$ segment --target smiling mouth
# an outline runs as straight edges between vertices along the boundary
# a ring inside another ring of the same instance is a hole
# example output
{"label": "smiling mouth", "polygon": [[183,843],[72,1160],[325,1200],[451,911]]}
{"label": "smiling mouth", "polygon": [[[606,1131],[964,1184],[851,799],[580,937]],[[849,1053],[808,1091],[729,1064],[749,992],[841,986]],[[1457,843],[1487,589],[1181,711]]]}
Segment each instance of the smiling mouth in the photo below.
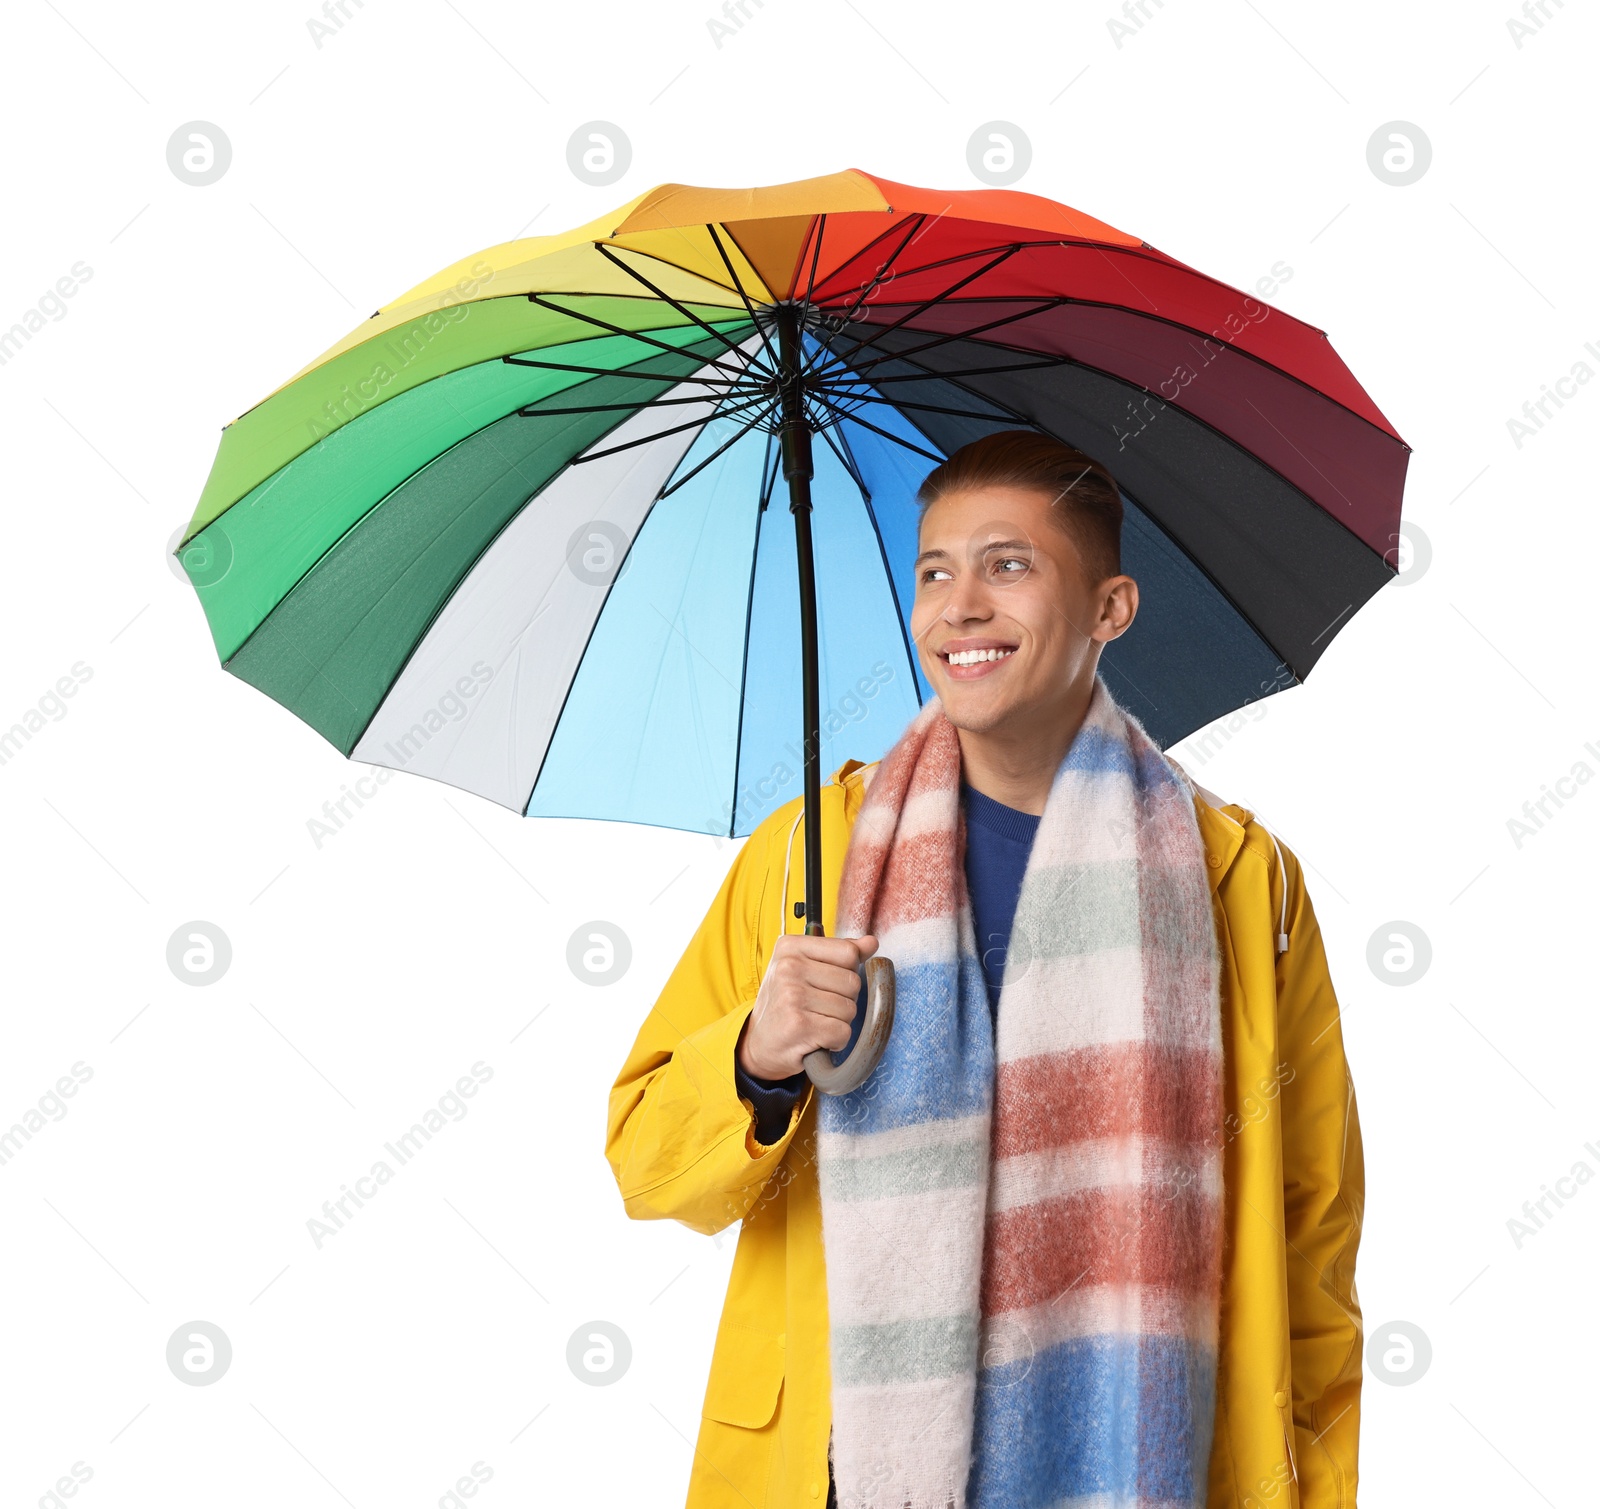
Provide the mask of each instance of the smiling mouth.
{"label": "smiling mouth", "polygon": [[939,651],[939,656],[945,663],[952,680],[970,680],[992,675],[1016,653],[1017,646],[993,646],[953,651]]}
{"label": "smiling mouth", "polygon": [[967,666],[1004,659],[1015,653],[1015,647],[949,652],[941,652],[941,658],[945,659],[947,664],[954,666]]}

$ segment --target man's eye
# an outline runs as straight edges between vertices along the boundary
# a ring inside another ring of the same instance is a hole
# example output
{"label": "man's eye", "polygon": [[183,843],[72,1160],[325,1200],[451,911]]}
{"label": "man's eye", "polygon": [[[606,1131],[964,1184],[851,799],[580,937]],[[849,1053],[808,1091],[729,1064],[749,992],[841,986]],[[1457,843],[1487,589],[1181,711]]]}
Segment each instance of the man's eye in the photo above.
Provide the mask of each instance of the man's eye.
{"label": "man's eye", "polygon": [[1028,567],[1028,562],[1022,558],[1012,557],[1002,559],[998,564],[1001,566],[1012,565],[1019,567],[1022,571],[1026,571]]}

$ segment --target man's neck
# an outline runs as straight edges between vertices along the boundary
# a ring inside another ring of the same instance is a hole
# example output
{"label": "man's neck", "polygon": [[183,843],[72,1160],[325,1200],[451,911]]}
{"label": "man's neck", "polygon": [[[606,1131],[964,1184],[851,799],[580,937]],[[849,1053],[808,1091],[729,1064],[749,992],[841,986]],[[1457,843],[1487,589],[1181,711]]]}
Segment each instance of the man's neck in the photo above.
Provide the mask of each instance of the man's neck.
{"label": "man's neck", "polygon": [[1085,717],[1093,690],[1092,679],[1087,687],[1075,689],[1065,703],[1043,711],[1030,709],[1028,721],[1020,726],[1012,719],[1004,726],[980,732],[957,728],[962,754],[962,776],[969,786],[1002,805],[1037,816],[1042,815],[1056,774]]}

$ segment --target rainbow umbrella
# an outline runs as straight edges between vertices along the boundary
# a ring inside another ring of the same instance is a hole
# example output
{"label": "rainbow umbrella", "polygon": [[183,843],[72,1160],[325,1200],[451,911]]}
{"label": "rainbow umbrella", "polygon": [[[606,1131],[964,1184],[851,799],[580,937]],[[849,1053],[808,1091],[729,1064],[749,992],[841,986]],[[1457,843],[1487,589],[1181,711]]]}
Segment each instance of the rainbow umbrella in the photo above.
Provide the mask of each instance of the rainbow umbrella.
{"label": "rainbow umbrella", "polygon": [[[1036,428],[1105,462],[1125,491],[1124,568],[1142,584],[1137,622],[1101,656],[1107,683],[1162,744],[1304,678],[1354,611],[1394,574],[1407,447],[1319,331],[1073,208],[1011,190],[930,191],[853,170],[749,190],[659,185],[585,227],[491,247],[417,284],[225,428],[204,492],[176,551],[199,595],[222,665],[292,711],[350,758],[430,776],[532,816],[608,818],[738,836],[804,790],[807,930],[821,932],[820,777],[823,747],[868,761],[882,755],[930,693],[910,639],[917,482],[960,444],[997,429]],[[792,520],[768,509],[781,471]]]}

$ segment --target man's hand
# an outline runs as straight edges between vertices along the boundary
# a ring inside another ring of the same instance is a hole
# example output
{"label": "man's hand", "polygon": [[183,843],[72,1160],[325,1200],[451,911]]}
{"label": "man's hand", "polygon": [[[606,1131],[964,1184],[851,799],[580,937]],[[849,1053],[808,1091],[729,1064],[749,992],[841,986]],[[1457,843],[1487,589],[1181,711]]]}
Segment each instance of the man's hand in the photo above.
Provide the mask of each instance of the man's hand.
{"label": "man's hand", "polygon": [[737,1051],[738,1062],[747,1074],[762,1080],[783,1080],[801,1071],[805,1055],[817,1048],[839,1051],[848,1043],[860,988],[859,964],[878,950],[878,940],[873,934],[854,939],[787,933],[776,940],[758,996],[741,1036]]}

